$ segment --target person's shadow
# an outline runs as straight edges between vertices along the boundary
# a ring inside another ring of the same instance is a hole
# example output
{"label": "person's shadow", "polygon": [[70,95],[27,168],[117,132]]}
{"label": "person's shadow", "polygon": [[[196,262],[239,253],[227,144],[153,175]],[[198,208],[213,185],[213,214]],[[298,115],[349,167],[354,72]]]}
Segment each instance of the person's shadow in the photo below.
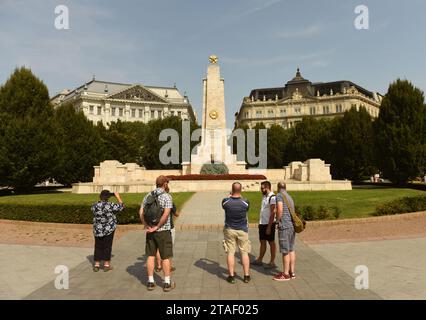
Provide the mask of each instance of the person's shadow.
{"label": "person's shadow", "polygon": [[[146,285],[147,285],[148,280],[148,276],[146,266],[147,258],[146,254],[141,257],[137,258],[138,262],[137,260],[133,265],[127,267],[126,270],[129,274],[133,276],[140,281],[141,284]],[[154,272],[154,282],[157,284],[161,284],[162,280],[161,276]]]}
{"label": "person's shadow", "polygon": [[201,258],[194,263],[195,266],[204,270],[205,271],[209,272],[210,274],[215,275],[220,278],[224,280],[226,280],[228,275],[228,270],[225,268],[221,267],[219,263],[206,258]]}

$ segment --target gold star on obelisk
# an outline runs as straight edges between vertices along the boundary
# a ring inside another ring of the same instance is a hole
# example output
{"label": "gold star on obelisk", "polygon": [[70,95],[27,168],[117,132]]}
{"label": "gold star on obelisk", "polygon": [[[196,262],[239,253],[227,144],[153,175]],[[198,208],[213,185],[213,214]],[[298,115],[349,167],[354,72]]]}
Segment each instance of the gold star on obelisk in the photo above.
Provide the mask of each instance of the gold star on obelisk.
{"label": "gold star on obelisk", "polygon": [[218,57],[215,55],[210,55],[209,59],[210,63],[215,64],[218,62]]}

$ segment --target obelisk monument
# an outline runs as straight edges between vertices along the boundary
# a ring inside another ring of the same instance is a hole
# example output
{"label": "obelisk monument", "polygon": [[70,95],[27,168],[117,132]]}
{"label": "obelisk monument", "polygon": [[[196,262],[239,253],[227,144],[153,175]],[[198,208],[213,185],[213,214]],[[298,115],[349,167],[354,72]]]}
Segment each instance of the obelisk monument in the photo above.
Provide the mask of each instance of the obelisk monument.
{"label": "obelisk monument", "polygon": [[207,69],[207,76],[203,81],[203,86],[202,131],[201,141],[196,154],[191,155],[191,163],[182,164],[184,173],[198,174],[203,164],[208,163],[224,163],[228,166],[229,173],[245,173],[245,161],[237,161],[236,156],[231,153],[231,147],[227,144],[228,136],[226,121],[224,90],[224,80],[220,75],[220,69],[217,56],[211,55],[209,58],[210,64]]}

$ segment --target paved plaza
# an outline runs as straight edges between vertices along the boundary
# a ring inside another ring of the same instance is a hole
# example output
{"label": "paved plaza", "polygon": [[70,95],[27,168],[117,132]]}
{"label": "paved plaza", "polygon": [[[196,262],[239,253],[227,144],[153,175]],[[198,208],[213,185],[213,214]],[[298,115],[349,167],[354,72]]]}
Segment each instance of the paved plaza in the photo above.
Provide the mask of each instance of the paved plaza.
{"label": "paved plaza", "polygon": [[[426,239],[413,239],[327,244],[306,244],[299,239],[297,243],[297,279],[286,282],[273,282],[272,277],[277,270],[268,270],[262,267],[252,267],[252,281],[247,284],[242,281],[242,268],[238,253],[236,270],[237,280],[235,284],[226,283],[226,257],[222,245],[223,233],[219,225],[223,225],[223,213],[218,205],[224,193],[198,193],[185,204],[178,222],[173,263],[176,269],[172,276],[178,287],[167,294],[162,291],[162,274],[155,274],[157,289],[148,293],[146,286],[145,232],[141,230],[130,231],[115,242],[113,249],[113,271],[94,273],[92,269],[93,250],[89,248],[17,245],[0,245],[2,264],[0,271],[0,299],[206,299],[247,299],[251,300],[270,299],[417,299],[426,298],[425,281],[421,266],[425,266],[426,258],[421,250],[426,243]],[[370,273],[370,290],[356,290],[354,283],[356,265],[367,265]],[[56,275],[53,271],[58,264],[69,267],[69,289],[56,289],[54,283]],[[258,252],[257,228],[251,228],[249,232],[253,248],[251,260]],[[280,254],[275,262],[281,267]],[[268,252],[263,261],[269,261]]]}

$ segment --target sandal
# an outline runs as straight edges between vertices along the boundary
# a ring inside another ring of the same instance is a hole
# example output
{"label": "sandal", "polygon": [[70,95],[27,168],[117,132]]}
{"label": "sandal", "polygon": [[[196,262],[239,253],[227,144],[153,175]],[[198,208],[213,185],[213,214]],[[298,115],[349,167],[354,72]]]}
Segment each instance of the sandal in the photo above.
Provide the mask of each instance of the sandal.
{"label": "sandal", "polygon": [[95,272],[99,272],[100,268],[100,266],[96,265],[94,266],[93,267],[93,271]]}
{"label": "sandal", "polygon": [[114,268],[110,265],[105,265],[107,266],[104,265],[103,271],[106,272],[107,272],[113,269]]}

